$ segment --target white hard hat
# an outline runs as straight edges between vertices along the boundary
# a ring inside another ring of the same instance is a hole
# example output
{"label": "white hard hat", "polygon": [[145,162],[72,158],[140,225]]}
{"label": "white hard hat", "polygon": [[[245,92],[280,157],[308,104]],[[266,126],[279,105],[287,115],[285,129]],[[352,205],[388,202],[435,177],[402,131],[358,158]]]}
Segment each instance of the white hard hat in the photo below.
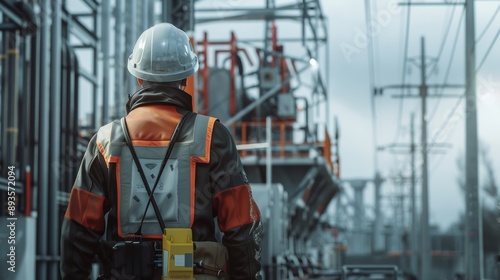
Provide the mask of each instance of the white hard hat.
{"label": "white hard hat", "polygon": [[136,77],[147,81],[162,82],[168,82],[182,80],[196,73],[199,67],[198,60],[188,37],[186,33],[169,23],[159,23],[144,31],[138,39],[131,54],[128,59],[128,69],[131,74]]}

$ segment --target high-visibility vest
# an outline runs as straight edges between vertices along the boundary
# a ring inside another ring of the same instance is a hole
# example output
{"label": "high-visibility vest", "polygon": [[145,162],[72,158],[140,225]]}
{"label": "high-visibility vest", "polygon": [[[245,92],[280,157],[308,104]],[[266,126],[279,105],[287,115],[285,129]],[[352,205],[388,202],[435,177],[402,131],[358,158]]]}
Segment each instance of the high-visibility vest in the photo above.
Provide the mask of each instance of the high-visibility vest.
{"label": "high-visibility vest", "polygon": [[[214,118],[200,115],[196,115],[194,125],[185,139],[179,138],[174,147],[155,190],[153,194],[167,228],[191,228],[194,219],[195,203],[195,187],[196,163],[209,163],[210,147],[207,140],[211,140]],[[118,234],[124,238],[129,234],[135,233],[139,226],[149,199],[148,194],[131,154],[123,139],[109,139],[124,133],[106,133],[106,127],[102,127],[98,134],[98,142],[103,143],[109,143],[106,153],[110,156],[110,161],[116,163],[117,209]],[[168,146],[133,146],[141,164],[151,190],[159,173],[160,166]],[[157,239],[162,238],[162,232],[151,203],[150,202],[142,228],[143,237]],[[116,129],[116,126],[109,126],[110,130]],[[99,139],[101,137],[111,137],[107,139]]]}

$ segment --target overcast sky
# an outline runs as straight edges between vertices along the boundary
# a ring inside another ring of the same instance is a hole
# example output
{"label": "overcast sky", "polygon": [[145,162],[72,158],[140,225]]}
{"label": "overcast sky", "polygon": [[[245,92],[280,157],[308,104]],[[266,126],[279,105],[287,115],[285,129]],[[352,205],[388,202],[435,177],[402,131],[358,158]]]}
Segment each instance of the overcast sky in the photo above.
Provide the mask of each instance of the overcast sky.
{"label": "overcast sky", "polygon": [[[383,96],[375,98],[376,141],[374,141],[368,65],[368,49],[363,37],[366,33],[364,0],[334,1],[322,0],[322,5],[329,24],[329,62],[324,61],[324,57],[319,58],[319,64],[329,63],[329,92],[331,113],[338,117],[341,128],[341,161],[342,179],[372,178],[375,171],[374,144],[410,143],[410,113],[415,113],[415,139],[420,143],[421,119],[419,98],[401,100],[390,97],[402,91],[386,91]],[[428,139],[435,139],[439,130],[437,142],[448,142],[451,147],[429,155],[430,223],[437,223],[444,229],[457,220],[460,212],[464,212],[464,200],[457,184],[457,178],[464,175],[458,169],[456,162],[459,157],[464,155],[464,130],[465,118],[464,99],[450,98],[429,98],[428,103]],[[428,84],[464,84],[465,73],[464,48],[465,44],[463,6],[457,5],[442,6],[415,6],[411,8],[407,52],[409,58],[420,57],[420,38],[425,37],[426,54],[428,58],[428,75],[432,66],[431,58],[436,59],[437,69],[428,78]],[[403,80],[402,72],[408,10],[407,6],[399,6],[395,0],[372,1],[372,19],[378,28],[373,38],[374,48],[375,86],[401,84]],[[489,149],[489,157],[493,162],[496,173],[500,172],[500,133],[499,129],[500,111],[500,70],[497,66],[500,59],[500,42],[496,42],[477,75],[478,113],[478,127],[481,144]],[[388,215],[392,215],[391,197],[402,189],[390,180],[401,168],[409,164],[409,154],[393,154],[386,151],[378,153],[378,169],[388,182],[384,185],[384,198],[383,205]],[[210,37],[223,38],[228,30],[235,30],[239,39],[254,38],[263,27],[253,23],[226,23],[198,25],[196,29],[198,36],[207,29]],[[476,39],[480,36],[500,4],[494,1],[476,1]],[[498,13],[486,31],[477,43],[476,61],[479,65],[497,32],[500,22]],[[264,1],[223,0],[214,2],[213,7],[264,7]],[[278,36],[285,37],[300,32],[300,24],[278,22]],[[420,84],[420,71],[416,63],[407,62],[406,83]],[[463,94],[462,90],[432,90],[429,94]],[[373,191],[370,184],[365,191],[365,202],[373,204]],[[285,53],[296,55],[294,48],[285,47]],[[291,1],[276,1],[277,6]],[[418,183],[418,196],[421,187]],[[408,191],[409,183],[404,190]],[[416,162],[420,162],[419,154]]]}
{"label": "overcast sky", "polygon": [[[323,1],[323,7],[330,20],[331,80],[332,106],[342,123],[342,165],[344,177],[369,177],[374,173],[373,154],[373,139],[368,67],[368,51],[366,47],[359,47],[356,54],[348,56],[342,48],[346,43],[356,47],[357,32],[365,30],[364,0],[350,1]],[[420,37],[425,36],[426,55],[437,58],[448,24],[450,29],[438,63],[438,73],[429,77],[429,83],[438,84],[446,81],[450,84],[464,84],[464,43],[464,17],[459,25],[463,6],[415,6],[411,8],[409,33],[408,56],[412,58],[420,56]],[[439,140],[452,144],[445,154],[429,154],[430,222],[441,224],[443,229],[458,218],[458,214],[464,210],[464,201],[457,185],[456,178],[464,175],[459,172],[456,161],[459,156],[464,155],[464,129],[465,120],[464,98],[445,127]],[[402,83],[403,56],[406,32],[407,6],[393,6],[397,1],[372,1],[373,17],[382,16],[378,22],[381,27],[374,39],[375,49],[375,80],[376,86]],[[496,42],[487,59],[477,75],[478,111],[478,127],[480,141],[488,148],[496,173],[500,172],[500,133],[499,129],[500,111],[500,70],[497,66],[500,59],[500,42]],[[416,140],[420,142],[420,99],[404,99],[401,120],[397,119],[401,99],[394,99],[389,95],[401,93],[395,90],[376,98],[376,112],[377,144],[386,145],[394,142],[398,123],[402,125],[397,143],[410,143],[409,131],[410,113],[415,112]],[[428,99],[429,139],[435,136],[457,103],[457,98],[438,99]],[[476,38],[480,35],[492,17],[500,2],[476,1]],[[380,151],[378,165],[383,177],[410,161],[408,155],[395,155]],[[477,65],[481,62],[500,25],[500,16],[497,15],[489,28],[477,44],[476,57]],[[420,81],[420,71],[414,63],[408,63],[407,82],[417,85]],[[395,187],[385,185],[385,194],[395,191]],[[459,33],[455,50],[452,56],[457,28]],[[452,63],[447,80],[446,75],[450,59]],[[458,90],[447,90],[443,93],[457,94]],[[364,198],[371,196],[369,190]]]}

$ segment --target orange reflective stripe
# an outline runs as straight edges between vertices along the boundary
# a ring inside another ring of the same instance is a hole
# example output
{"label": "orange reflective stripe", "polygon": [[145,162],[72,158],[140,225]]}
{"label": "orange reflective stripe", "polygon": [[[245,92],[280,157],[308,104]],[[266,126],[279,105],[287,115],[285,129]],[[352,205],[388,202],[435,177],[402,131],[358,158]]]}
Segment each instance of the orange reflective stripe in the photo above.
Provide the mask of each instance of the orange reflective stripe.
{"label": "orange reflective stripe", "polygon": [[216,120],[218,119],[211,117],[208,120],[207,133],[207,136],[205,144],[205,160],[207,163],[210,162],[210,148],[212,144],[212,133],[214,129],[214,125]]}
{"label": "orange reflective stripe", "polygon": [[214,125],[218,118],[210,117],[208,120],[207,129],[207,133],[205,139],[205,155],[200,157],[191,157],[189,169],[190,175],[191,173],[190,184],[191,185],[190,192],[191,208],[190,227],[193,227],[195,209],[196,207],[196,199],[195,195],[196,191],[196,162],[205,163],[210,163],[210,147],[212,144],[212,133],[214,129]]}
{"label": "orange reflective stripe", "polygon": [[70,219],[76,222],[85,227],[93,230],[99,232],[103,232],[105,226],[103,206],[104,204],[105,198],[82,189],[78,188],[72,188],[69,204],[65,214],[65,218]]}
{"label": "orange reflective stripe", "polygon": [[261,217],[259,209],[251,195],[250,186],[245,184],[222,191],[213,198],[213,203],[218,209],[218,221],[220,230],[224,232],[233,228],[258,221]]}
{"label": "orange reflective stripe", "polygon": [[190,223],[190,227],[192,227],[194,220],[195,207],[196,181],[196,162],[203,163],[210,163],[210,152],[213,130],[214,125],[217,118],[210,117],[208,121],[207,127],[205,147],[205,155],[200,157],[190,157],[190,196],[191,194],[190,201],[191,212]]}
{"label": "orange reflective stripe", "polygon": [[105,160],[107,166],[109,169],[109,157],[106,155],[105,150],[101,143],[97,143],[97,147],[99,151]]}
{"label": "orange reflective stripe", "polygon": [[210,150],[212,138],[212,136],[214,124],[217,119],[218,118],[210,117],[208,122],[207,131],[206,141],[205,150],[205,155],[204,159],[205,163],[211,162],[210,161]]}
{"label": "orange reflective stripe", "polygon": [[133,147],[134,146],[144,146],[153,147],[164,146],[168,146],[170,142],[169,140],[162,141],[158,141],[140,140],[132,140]]}
{"label": "orange reflective stripe", "polygon": [[209,163],[210,161],[210,150],[212,138],[212,136],[214,124],[217,119],[218,118],[210,117],[208,121],[207,128],[206,138],[205,147],[205,155],[201,156],[194,157],[194,161],[201,163]]}

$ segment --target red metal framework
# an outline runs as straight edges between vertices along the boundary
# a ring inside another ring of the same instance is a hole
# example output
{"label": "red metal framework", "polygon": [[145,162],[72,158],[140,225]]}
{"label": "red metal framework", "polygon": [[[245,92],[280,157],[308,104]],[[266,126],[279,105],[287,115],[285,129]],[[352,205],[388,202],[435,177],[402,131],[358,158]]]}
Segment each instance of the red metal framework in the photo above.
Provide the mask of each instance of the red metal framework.
{"label": "red metal framework", "polygon": [[[198,108],[200,113],[205,114],[210,114],[209,110],[209,88],[210,66],[220,67],[220,55],[225,54],[229,54],[229,56],[224,58],[224,61],[229,61],[229,113],[232,117],[238,110],[237,106],[235,81],[236,69],[238,66],[238,60],[237,56],[239,52],[243,53],[251,66],[253,66],[253,62],[245,48],[238,47],[238,42],[235,33],[231,32],[229,41],[209,41],[207,32],[204,32],[202,40],[197,42],[197,52],[200,59],[200,70],[198,74],[202,81],[203,86],[197,89],[197,91],[202,99],[200,103],[203,108]],[[283,45],[278,44],[277,31],[276,25],[273,20],[270,31],[271,49],[267,50],[259,48],[254,48],[261,66],[267,65],[271,67],[277,67],[279,70],[279,81],[283,84],[278,94],[283,94],[290,93],[291,88],[290,83],[284,83],[290,76],[292,71],[297,72],[296,61],[285,56]],[[325,128],[325,141],[318,143],[302,143],[320,147],[322,154],[325,158],[331,171],[339,178],[340,176],[340,161],[338,155],[338,133],[336,133],[334,144],[330,139],[329,134]],[[293,145],[286,136],[287,132],[295,122],[295,118],[287,118],[282,118],[273,122],[273,127],[279,129],[279,139],[275,143],[280,147],[278,157],[290,156],[285,153],[285,145]],[[248,138],[248,129],[263,126],[263,122],[256,121],[252,122],[242,122],[233,124],[233,136],[234,134],[242,145],[251,142]],[[331,160],[332,156],[330,148],[333,143],[337,149],[336,157],[334,161]],[[209,57],[213,53],[213,63],[211,66]],[[246,155],[247,151],[242,151],[242,156]],[[237,130],[239,135],[235,135]]]}
{"label": "red metal framework", "polygon": [[220,46],[226,46],[229,48],[215,50],[214,66],[218,66],[219,59],[218,58],[221,53],[229,53],[230,65],[229,74],[230,72],[230,92],[229,97],[230,111],[230,115],[234,115],[237,109],[236,107],[235,78],[235,70],[237,66],[237,56],[238,52],[242,52],[246,57],[251,65],[253,66],[252,60],[245,49],[237,46],[237,40],[234,32],[231,32],[231,39],[228,41],[209,41],[207,32],[205,32],[202,41],[197,42],[197,46],[201,46],[201,50],[198,51],[198,56],[203,58],[203,64],[201,62],[199,76],[200,74],[203,82],[203,87],[198,90],[202,99],[203,108],[201,108],[200,113],[204,114],[208,114],[208,100],[209,78],[210,71],[209,66],[209,47],[217,45]]}

